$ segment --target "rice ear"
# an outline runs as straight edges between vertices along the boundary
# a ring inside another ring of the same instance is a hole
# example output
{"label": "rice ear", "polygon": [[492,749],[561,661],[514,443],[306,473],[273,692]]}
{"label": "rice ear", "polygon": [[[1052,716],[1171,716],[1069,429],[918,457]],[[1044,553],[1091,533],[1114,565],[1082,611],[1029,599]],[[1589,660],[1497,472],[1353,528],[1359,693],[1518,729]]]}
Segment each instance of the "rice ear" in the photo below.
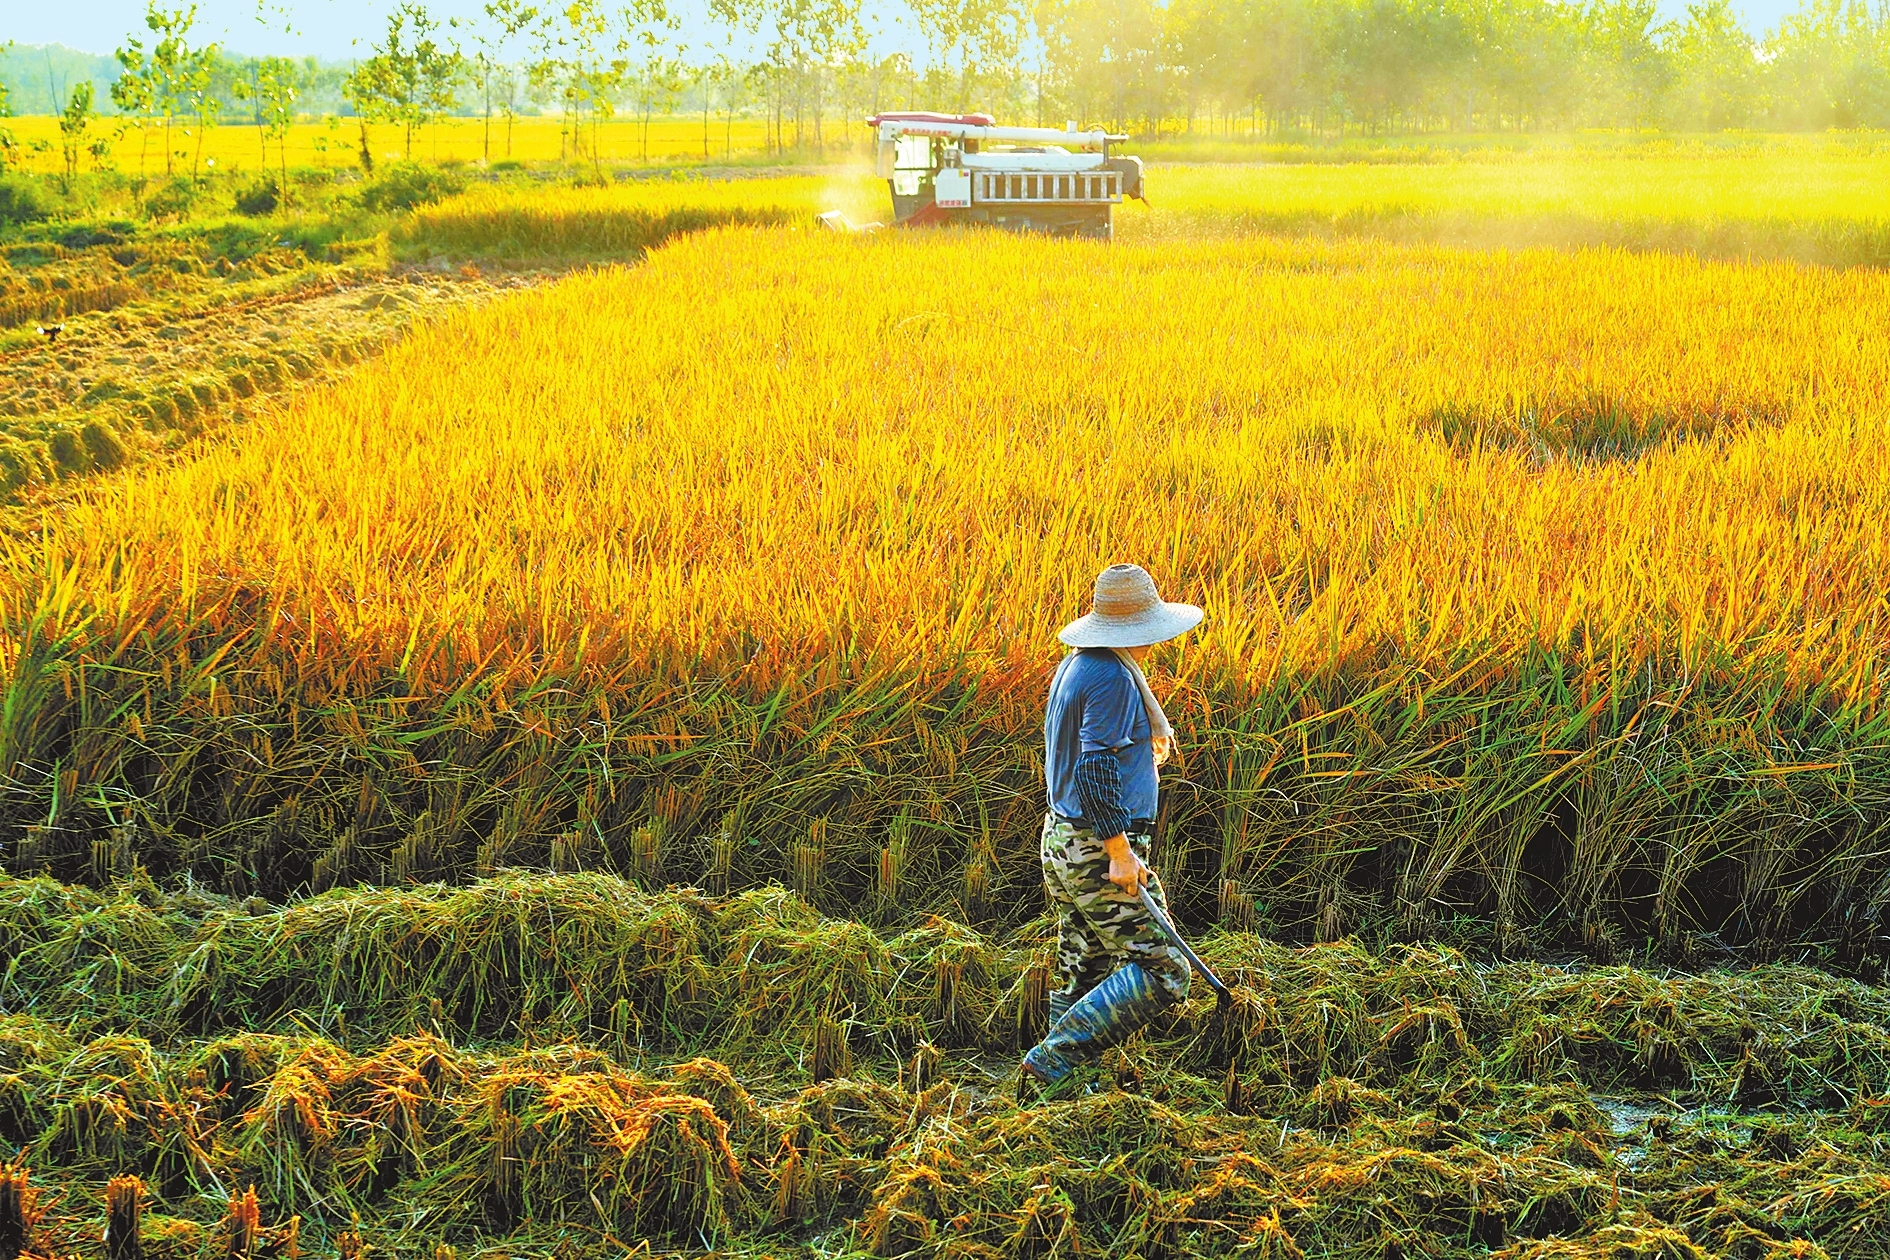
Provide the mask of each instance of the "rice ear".
{"label": "rice ear", "polygon": [[223,1253],[227,1260],[247,1260],[255,1254],[261,1230],[259,1202],[253,1184],[241,1194],[232,1198],[224,1219],[223,1232]]}
{"label": "rice ear", "polygon": [[139,1177],[126,1175],[115,1177],[108,1183],[106,1193],[107,1220],[103,1238],[107,1260],[142,1260],[141,1228],[144,1186]]}
{"label": "rice ear", "polygon": [[0,1164],[0,1260],[16,1260],[21,1254],[34,1249],[37,1227],[45,1214],[40,1205],[40,1190],[31,1184],[29,1171],[22,1163]]}

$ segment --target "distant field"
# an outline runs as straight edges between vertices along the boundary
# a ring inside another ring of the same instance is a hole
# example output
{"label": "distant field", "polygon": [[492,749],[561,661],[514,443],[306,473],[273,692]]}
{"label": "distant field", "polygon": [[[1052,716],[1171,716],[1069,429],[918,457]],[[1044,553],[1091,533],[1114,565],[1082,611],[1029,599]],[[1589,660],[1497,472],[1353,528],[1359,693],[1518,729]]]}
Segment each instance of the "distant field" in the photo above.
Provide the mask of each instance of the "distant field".
{"label": "distant field", "polygon": [[1754,148],[1710,150],[1694,146],[1649,146],[1643,149],[1553,149],[1515,154],[1487,151],[1457,159],[1414,163],[1306,163],[1157,165],[1149,181],[1151,210],[1127,206],[1118,218],[1121,235],[1223,235],[1257,231],[1378,236],[1407,241],[1506,246],[1587,244],[1682,249],[1721,255],[1787,256],[1838,263],[1890,261],[1890,150],[1785,139]]}
{"label": "distant field", "polygon": [[[1805,137],[1659,139],[1598,135],[1547,138],[1473,137],[1310,144],[1181,137],[1122,146],[1150,161],[1149,205],[1126,204],[1118,214],[1118,236],[1124,240],[1274,233],[1378,237],[1406,242],[1505,247],[1592,245],[1681,250],[1719,257],[1780,257],[1843,265],[1890,263],[1890,146],[1868,139]],[[701,118],[668,117],[650,123],[647,140],[633,119],[605,123],[594,137],[602,161],[614,167],[723,161],[749,166],[769,161],[764,124],[759,119],[711,120],[706,143]],[[519,119],[510,132],[494,119],[489,140],[482,120],[454,118],[427,126],[414,138],[414,158],[440,162],[507,161],[546,164],[574,158],[557,119]],[[853,196],[833,202],[834,182],[821,189],[828,202],[870,219],[887,216],[884,191],[859,164],[865,129],[835,124],[828,132],[852,143],[775,159],[856,165]],[[290,166],[354,170],[359,164],[360,131],[352,120],[296,125],[289,141]],[[227,122],[204,137],[204,170],[255,171],[263,157],[256,128]],[[99,120],[94,130],[118,132],[109,160],[122,172],[163,171],[163,139],[116,120]],[[27,157],[27,168],[49,173],[60,169],[55,120],[25,117],[11,124],[23,141],[45,140],[56,148]],[[400,159],[403,137],[390,125],[369,126],[369,149],[378,163]],[[189,127],[178,127],[171,137],[175,169],[191,170],[196,140]],[[590,161],[593,132],[586,127],[581,161]]]}
{"label": "distant field", "polygon": [[[504,120],[492,119],[489,146],[485,121],[477,118],[447,118],[423,128],[414,138],[413,158],[424,161],[473,161],[489,155],[491,161],[553,162],[571,153],[557,118],[520,118],[511,127],[509,142]],[[633,120],[619,119],[602,124],[597,133],[597,149],[607,162],[667,161],[705,158],[702,119],[670,117],[651,121],[646,145],[642,127]],[[359,166],[360,128],[353,118],[295,124],[288,139],[288,165],[326,168]],[[143,130],[121,118],[101,118],[93,122],[90,137],[115,135],[109,160],[121,171],[163,173],[165,145],[161,128]],[[255,126],[227,120],[204,134],[202,154],[224,170],[256,170],[262,161],[261,138]],[[731,127],[714,117],[709,126],[707,156],[751,158],[767,148],[762,120],[737,118]],[[8,124],[23,145],[42,139],[53,146],[52,151],[26,156],[26,168],[49,174],[63,169],[56,119],[41,116],[12,119]],[[399,160],[405,151],[402,131],[390,125],[369,124],[369,149],[377,163]],[[174,124],[170,142],[176,168],[190,172],[197,141],[194,124]],[[584,128],[583,157],[590,158],[593,132]],[[268,144],[270,166],[280,162],[274,140]],[[81,169],[91,169],[92,159],[87,155]]]}
{"label": "distant field", "polygon": [[[1148,205],[1126,201],[1116,212],[1116,235],[1120,242],[1206,240],[1269,234],[1505,248],[1598,246],[1850,265],[1890,262],[1890,152],[1784,142],[1754,151],[1548,151],[1520,154],[1488,152],[1463,160],[1417,163],[1155,164],[1148,175]],[[795,207],[805,215],[839,207],[857,222],[890,218],[887,188],[862,164],[823,176],[741,181],[712,195],[718,203]],[[577,214],[572,203],[516,189],[477,196],[436,213],[463,221],[505,202],[532,216]],[[594,213],[610,202],[608,197],[587,202]]]}

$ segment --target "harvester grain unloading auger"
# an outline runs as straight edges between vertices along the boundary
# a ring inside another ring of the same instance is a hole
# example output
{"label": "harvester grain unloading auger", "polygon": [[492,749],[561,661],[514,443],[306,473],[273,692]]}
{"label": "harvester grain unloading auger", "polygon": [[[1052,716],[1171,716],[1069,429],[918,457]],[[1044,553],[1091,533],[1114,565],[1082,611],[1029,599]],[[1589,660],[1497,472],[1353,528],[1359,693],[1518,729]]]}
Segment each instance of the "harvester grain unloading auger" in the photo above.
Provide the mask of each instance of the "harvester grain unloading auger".
{"label": "harvester grain unloading auger", "polygon": [[[1102,130],[1081,131],[1073,121],[1063,129],[996,126],[990,116],[925,113],[882,113],[867,121],[876,131],[876,173],[890,183],[896,227],[975,223],[1013,231],[1112,240],[1113,208],[1126,198],[1145,200],[1141,159],[1110,154],[1110,145],[1128,138]],[[855,229],[838,210],[819,215],[820,224],[838,230],[870,230],[878,224]]]}

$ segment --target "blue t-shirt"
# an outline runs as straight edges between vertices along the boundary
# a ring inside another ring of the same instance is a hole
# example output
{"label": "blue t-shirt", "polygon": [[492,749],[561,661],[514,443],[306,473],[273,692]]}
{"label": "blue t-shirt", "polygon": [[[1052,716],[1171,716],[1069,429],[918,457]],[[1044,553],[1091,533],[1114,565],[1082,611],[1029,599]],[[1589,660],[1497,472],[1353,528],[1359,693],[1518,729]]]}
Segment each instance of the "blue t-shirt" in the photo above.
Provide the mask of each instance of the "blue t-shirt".
{"label": "blue t-shirt", "polygon": [[1151,729],[1139,690],[1128,666],[1107,649],[1082,649],[1064,657],[1050,683],[1045,720],[1046,779],[1049,810],[1069,819],[1084,816],[1076,788],[1075,767],[1081,753],[1107,749],[1118,754],[1123,806],[1134,820],[1153,820],[1158,802],[1158,780],[1151,742]]}

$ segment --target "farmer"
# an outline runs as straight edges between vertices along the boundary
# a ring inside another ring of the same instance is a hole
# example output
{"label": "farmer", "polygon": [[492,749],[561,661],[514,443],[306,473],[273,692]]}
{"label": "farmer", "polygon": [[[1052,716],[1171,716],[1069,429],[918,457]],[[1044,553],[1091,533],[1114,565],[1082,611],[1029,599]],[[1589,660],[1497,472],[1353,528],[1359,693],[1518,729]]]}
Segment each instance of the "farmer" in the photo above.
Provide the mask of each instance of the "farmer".
{"label": "farmer", "polygon": [[1023,1073],[1042,1087],[1056,1084],[1080,1064],[1095,1059],[1188,995],[1189,964],[1153,923],[1139,896],[1144,886],[1166,914],[1161,885],[1145,861],[1158,798],[1158,768],[1173,750],[1174,733],[1140,668],[1150,647],[1196,627],[1204,613],[1192,605],[1163,602],[1150,575],[1137,565],[1116,564],[1096,579],[1092,612],[1062,629],[1060,640],[1076,650],[1064,656],[1050,683],[1045,722],[1048,811],[1040,840],[1046,892],[1058,916],[1058,958],[1064,984],[1049,998],[1049,1033],[1023,1059]]}

